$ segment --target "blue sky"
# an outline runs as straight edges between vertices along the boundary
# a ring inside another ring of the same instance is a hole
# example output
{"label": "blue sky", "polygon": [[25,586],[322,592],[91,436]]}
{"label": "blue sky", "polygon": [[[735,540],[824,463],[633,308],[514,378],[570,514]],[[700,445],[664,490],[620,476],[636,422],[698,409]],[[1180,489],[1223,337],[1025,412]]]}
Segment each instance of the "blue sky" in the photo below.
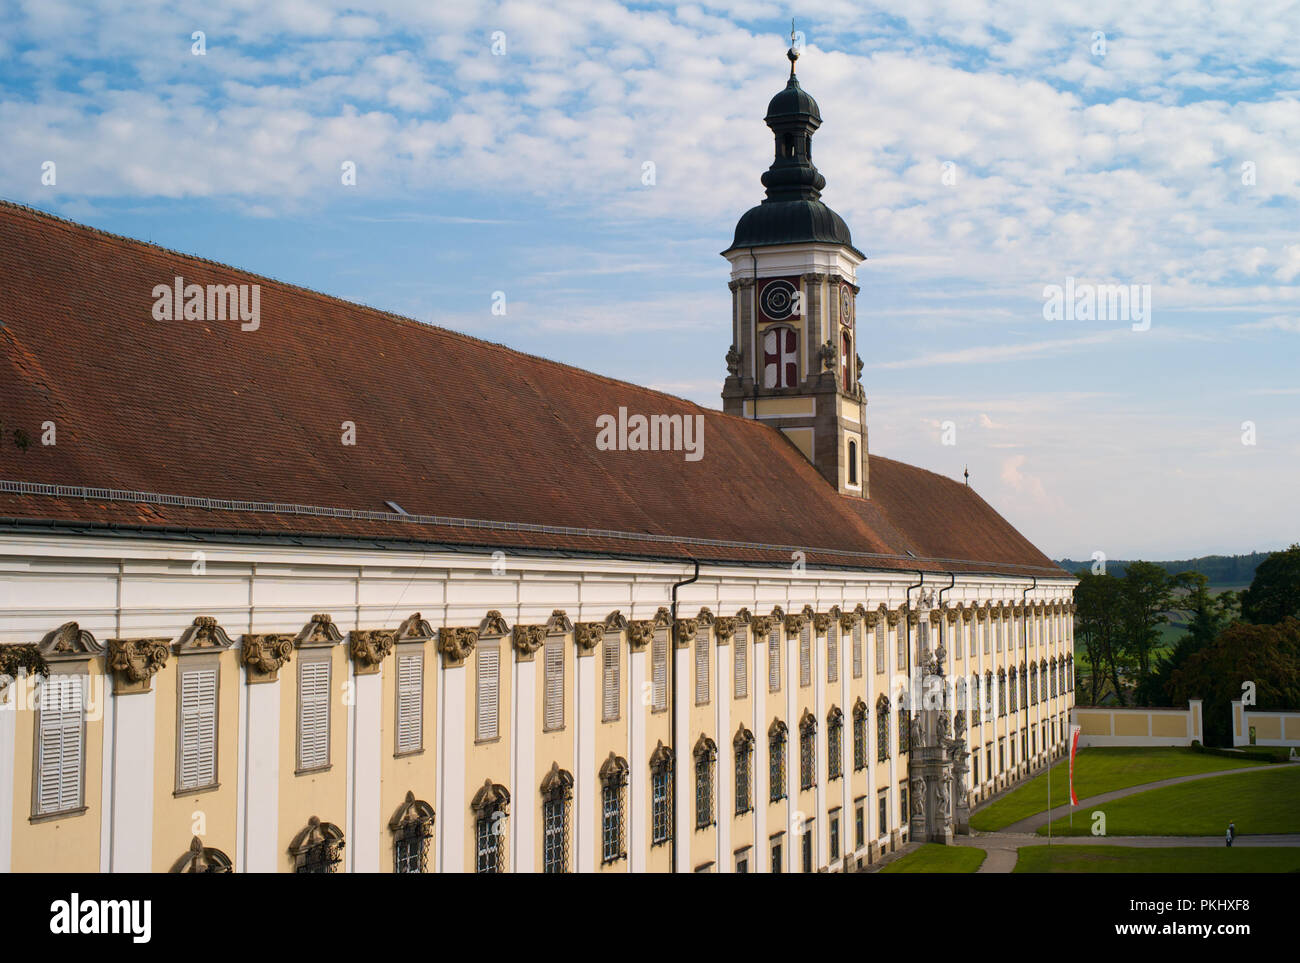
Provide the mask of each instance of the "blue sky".
{"label": "blue sky", "polygon": [[[726,248],[739,215],[763,197],[758,178],[771,159],[764,105],[784,83],[790,14],[806,40],[798,73],[824,114],[813,155],[828,184],[823,198],[845,217],[868,261],[859,271],[859,342],[869,403],[870,450],[958,478],[969,464],[973,486],[1051,556],[1168,557],[1281,548],[1300,537],[1300,9],[1293,3],[1070,4],[823,1],[794,8],[775,3],[379,2],[357,7],[320,0],[83,4],[41,0],[0,3],[0,195],[86,222],[718,406],[729,334]],[[1126,321],[1044,321],[1043,288],[1069,277],[1084,283],[1151,285],[1152,325],[1139,333]],[[356,163],[356,186],[341,184],[343,162]],[[495,291],[506,293],[506,316],[490,312]],[[56,163],[57,184],[41,184],[44,162]],[[206,54],[193,54],[193,32],[204,31]],[[944,422],[955,425],[956,445],[943,445]],[[1244,422],[1253,422],[1255,445],[1242,444]]]}

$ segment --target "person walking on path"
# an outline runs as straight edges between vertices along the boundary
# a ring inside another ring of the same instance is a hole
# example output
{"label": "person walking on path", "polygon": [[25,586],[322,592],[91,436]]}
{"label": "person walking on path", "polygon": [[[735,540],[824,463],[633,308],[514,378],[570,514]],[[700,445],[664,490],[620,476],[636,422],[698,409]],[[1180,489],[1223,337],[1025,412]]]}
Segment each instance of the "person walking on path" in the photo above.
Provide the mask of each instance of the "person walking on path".
{"label": "person walking on path", "polygon": [[1232,847],[1235,836],[1235,823],[1230,821],[1225,837],[1227,847]]}

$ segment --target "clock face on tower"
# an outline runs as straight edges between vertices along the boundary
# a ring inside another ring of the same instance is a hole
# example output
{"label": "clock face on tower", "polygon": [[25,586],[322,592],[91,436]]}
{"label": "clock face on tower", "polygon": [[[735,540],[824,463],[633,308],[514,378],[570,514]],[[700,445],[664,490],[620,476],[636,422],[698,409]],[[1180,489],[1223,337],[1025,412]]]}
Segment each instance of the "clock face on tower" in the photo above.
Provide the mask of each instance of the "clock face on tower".
{"label": "clock face on tower", "polygon": [[795,284],[785,279],[775,279],[764,282],[760,296],[760,306],[764,319],[771,321],[782,321],[801,316],[799,290]]}
{"label": "clock face on tower", "polygon": [[847,325],[852,323],[854,306],[854,294],[852,286],[847,283],[840,284],[840,319],[841,323]]}

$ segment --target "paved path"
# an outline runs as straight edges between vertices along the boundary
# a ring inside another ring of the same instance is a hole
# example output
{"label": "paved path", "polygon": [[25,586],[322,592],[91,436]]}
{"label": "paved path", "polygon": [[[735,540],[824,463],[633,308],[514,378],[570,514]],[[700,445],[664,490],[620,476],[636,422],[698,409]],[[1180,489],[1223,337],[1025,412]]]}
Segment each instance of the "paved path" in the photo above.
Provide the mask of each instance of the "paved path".
{"label": "paved path", "polygon": [[[1264,765],[1186,775],[1128,787],[1082,799],[1076,811],[1095,806],[1138,793],[1167,786],[1210,778],[1230,776],[1249,772],[1276,771],[1279,765]],[[998,832],[1009,833],[1032,833],[1049,822],[1069,815],[1071,808],[1068,803],[1046,812],[1040,812],[1005,827]]]}
{"label": "paved path", "polygon": [[[977,873],[1008,873],[1013,871],[1018,860],[1019,847],[1048,845],[1046,837],[1030,834],[1002,832],[957,837],[954,841],[956,845],[986,850],[987,856]],[[1166,837],[1160,836],[1082,836],[1078,837],[1054,837],[1053,845],[1091,845],[1145,848],[1196,847],[1224,847],[1224,838],[1217,836]],[[1234,847],[1300,847],[1300,834],[1268,834],[1264,835],[1238,835],[1234,841]]]}

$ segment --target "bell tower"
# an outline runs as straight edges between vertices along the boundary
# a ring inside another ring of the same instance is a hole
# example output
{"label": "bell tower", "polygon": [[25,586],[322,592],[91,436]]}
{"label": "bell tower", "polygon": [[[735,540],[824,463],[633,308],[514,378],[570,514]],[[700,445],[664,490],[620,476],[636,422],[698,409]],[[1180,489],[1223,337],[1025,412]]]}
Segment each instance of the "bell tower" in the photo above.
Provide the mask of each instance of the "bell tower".
{"label": "bell tower", "polygon": [[794,70],[799,54],[793,45],[787,55],[791,65],[788,83],[770,102],[764,119],[774,136],[774,161],[761,178],[767,197],[739,219],[732,245],[721,254],[731,263],[733,339],[727,355],[728,373],[722,392],[725,412],[762,421],[785,435],[842,494],[864,497],[869,495],[865,398],[861,385],[856,329],[856,268],[866,257],[853,246],[849,229],[841,217],[819,199],[826,180],[812,163],[811,140],[822,121],[817,102],[801,88]]}

